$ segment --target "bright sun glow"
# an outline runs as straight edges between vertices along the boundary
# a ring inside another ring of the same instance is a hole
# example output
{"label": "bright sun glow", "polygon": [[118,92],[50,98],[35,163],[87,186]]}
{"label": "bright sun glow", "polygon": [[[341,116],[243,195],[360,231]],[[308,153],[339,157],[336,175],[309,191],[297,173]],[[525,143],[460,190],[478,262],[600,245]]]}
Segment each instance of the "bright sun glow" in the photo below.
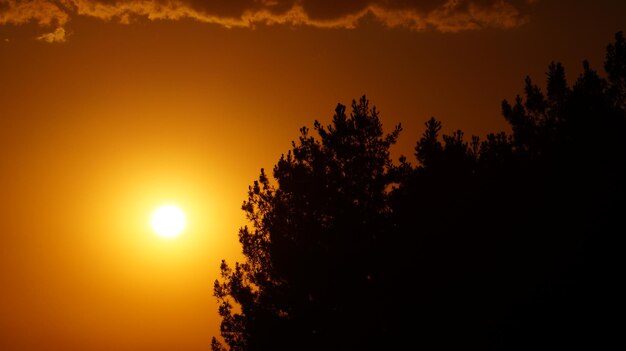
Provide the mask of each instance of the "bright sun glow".
{"label": "bright sun glow", "polygon": [[152,216],[151,225],[155,232],[162,237],[169,238],[178,236],[185,228],[186,220],[184,212],[178,207],[171,205],[164,205],[157,209]]}

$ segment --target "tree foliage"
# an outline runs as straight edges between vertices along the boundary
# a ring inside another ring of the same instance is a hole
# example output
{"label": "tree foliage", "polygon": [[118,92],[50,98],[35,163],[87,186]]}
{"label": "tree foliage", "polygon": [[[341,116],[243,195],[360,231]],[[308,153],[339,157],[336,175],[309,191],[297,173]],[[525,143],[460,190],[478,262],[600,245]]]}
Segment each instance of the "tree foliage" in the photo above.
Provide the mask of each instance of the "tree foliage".
{"label": "tree foliage", "polygon": [[[220,302],[220,314],[222,318],[222,336],[232,350],[283,349],[317,349],[328,346],[341,333],[348,335],[356,328],[354,316],[364,311],[360,297],[368,294],[368,282],[374,277],[377,264],[374,258],[377,242],[388,226],[389,209],[386,202],[388,186],[394,182],[395,169],[389,155],[389,147],[395,143],[401,130],[398,125],[391,134],[384,134],[377,109],[369,107],[368,99],[363,97],[357,102],[353,100],[351,113],[347,116],[345,106],[338,104],[331,125],[324,127],[317,120],[313,126],[318,138],[311,136],[308,128],[302,128],[299,140],[287,154],[282,156],[273,171],[273,183],[262,170],[259,178],[249,189],[248,197],[242,207],[253,227],[243,227],[238,235],[247,261],[232,268],[222,262],[222,282],[215,282],[215,294]],[[366,314],[361,321],[364,326],[375,321]],[[235,314],[232,307],[235,301],[242,309]]]}
{"label": "tree foliage", "polygon": [[[251,224],[238,232],[246,261],[232,267],[222,261],[222,278],[215,282],[214,293],[220,303],[221,337],[229,350],[365,350],[407,348],[445,349],[478,347],[483,349],[594,348],[613,342],[619,334],[613,320],[614,304],[619,300],[620,240],[624,233],[623,210],[626,206],[626,102],[626,45],[621,31],[607,48],[604,78],[585,61],[582,72],[571,86],[560,63],[549,64],[545,92],[527,76],[522,95],[502,103],[502,113],[511,131],[488,134],[483,140],[473,135],[468,142],[461,130],[441,135],[442,123],[431,117],[415,147],[416,167],[403,158],[393,164],[389,149],[397,141],[401,126],[385,135],[378,112],[365,97],[353,102],[349,116],[344,105],[338,105],[331,124],[326,127],[315,121],[313,135],[303,127],[299,138],[273,168],[272,179],[262,170],[242,206]],[[214,338],[211,349],[222,350],[227,348]]]}

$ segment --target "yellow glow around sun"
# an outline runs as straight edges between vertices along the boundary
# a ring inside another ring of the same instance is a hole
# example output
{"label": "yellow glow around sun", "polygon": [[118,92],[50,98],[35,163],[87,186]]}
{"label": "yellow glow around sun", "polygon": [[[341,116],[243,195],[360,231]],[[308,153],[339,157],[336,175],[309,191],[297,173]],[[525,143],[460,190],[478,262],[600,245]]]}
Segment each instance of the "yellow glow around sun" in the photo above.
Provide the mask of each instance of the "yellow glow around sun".
{"label": "yellow glow around sun", "polygon": [[184,229],[186,224],[186,220],[184,212],[178,207],[171,205],[163,205],[156,210],[152,215],[151,224],[155,232],[161,237],[170,238],[178,236]]}

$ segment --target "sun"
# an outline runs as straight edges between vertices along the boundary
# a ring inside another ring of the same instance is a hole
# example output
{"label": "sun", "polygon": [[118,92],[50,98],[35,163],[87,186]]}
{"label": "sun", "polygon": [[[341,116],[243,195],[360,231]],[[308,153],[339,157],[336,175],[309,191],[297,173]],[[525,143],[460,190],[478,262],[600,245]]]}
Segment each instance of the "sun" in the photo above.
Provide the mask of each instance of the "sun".
{"label": "sun", "polygon": [[151,223],[152,227],[157,235],[166,238],[170,238],[178,236],[184,230],[186,223],[185,213],[179,207],[172,205],[164,205],[155,210],[152,216]]}

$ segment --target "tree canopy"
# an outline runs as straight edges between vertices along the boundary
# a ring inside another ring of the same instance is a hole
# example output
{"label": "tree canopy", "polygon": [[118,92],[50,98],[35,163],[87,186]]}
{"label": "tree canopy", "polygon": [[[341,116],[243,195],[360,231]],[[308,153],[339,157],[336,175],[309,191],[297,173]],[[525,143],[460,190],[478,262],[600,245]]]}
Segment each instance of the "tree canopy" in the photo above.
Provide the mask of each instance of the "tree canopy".
{"label": "tree canopy", "polygon": [[281,157],[269,177],[264,170],[250,188],[242,207],[250,223],[238,232],[245,260],[232,266],[222,261],[221,278],[215,282],[214,293],[220,305],[222,343],[214,337],[212,350],[364,350],[406,348],[446,349],[460,346],[486,349],[595,348],[617,340],[619,282],[626,201],[626,45],[621,31],[607,50],[603,77],[585,61],[581,75],[570,86],[561,63],[549,64],[545,92],[527,76],[522,95],[502,103],[502,113],[511,130],[466,139],[462,131],[441,135],[442,123],[431,117],[415,147],[416,166],[403,157],[393,163],[389,149],[397,140],[402,129],[399,125],[386,135],[377,111],[364,96],[353,103],[349,115],[340,103],[329,126],[315,122],[313,133],[304,126],[289,152]]}

